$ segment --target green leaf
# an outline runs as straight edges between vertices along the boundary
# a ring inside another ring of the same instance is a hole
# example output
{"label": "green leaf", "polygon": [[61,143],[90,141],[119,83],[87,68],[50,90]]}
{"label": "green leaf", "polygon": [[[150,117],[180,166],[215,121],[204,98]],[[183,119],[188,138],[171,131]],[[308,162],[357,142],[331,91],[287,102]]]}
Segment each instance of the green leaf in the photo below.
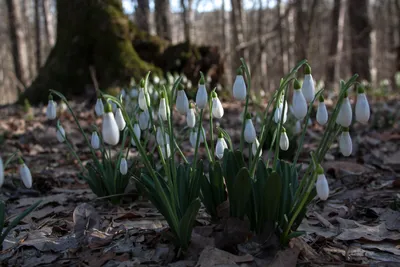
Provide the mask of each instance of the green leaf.
{"label": "green leaf", "polygon": [[266,221],[275,221],[276,219],[278,210],[280,205],[279,205],[281,200],[280,195],[281,197],[282,185],[281,178],[277,172],[272,172],[269,176],[266,183],[265,199],[265,203],[267,208],[266,211]]}
{"label": "green leaf", "polygon": [[243,167],[238,173],[235,179],[232,189],[228,192],[230,204],[230,210],[233,217],[243,218],[246,211],[246,206],[249,200],[251,189],[251,180],[249,172],[247,168]]}
{"label": "green leaf", "polygon": [[191,237],[192,230],[195,222],[196,216],[200,207],[200,203],[199,199],[195,199],[190,205],[186,211],[186,212],[179,223],[179,230],[180,246],[185,249],[188,247]]}
{"label": "green leaf", "polygon": [[[0,200],[0,236],[3,230],[4,225],[5,213],[5,204],[4,202]],[[1,242],[0,245],[1,247]]]}

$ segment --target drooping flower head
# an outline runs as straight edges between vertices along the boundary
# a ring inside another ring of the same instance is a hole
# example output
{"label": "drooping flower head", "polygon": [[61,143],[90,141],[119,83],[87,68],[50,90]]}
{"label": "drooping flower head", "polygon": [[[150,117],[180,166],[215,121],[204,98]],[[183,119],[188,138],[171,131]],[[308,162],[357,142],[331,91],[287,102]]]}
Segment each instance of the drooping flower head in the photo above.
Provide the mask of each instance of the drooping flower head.
{"label": "drooping flower head", "polygon": [[357,89],[357,99],[355,109],[356,120],[361,123],[367,123],[370,117],[370,108],[365,92],[364,88],[360,85]]}
{"label": "drooping flower head", "polygon": [[305,75],[304,80],[302,86],[302,92],[307,102],[311,102],[314,98],[315,92],[315,87],[313,79],[311,72],[311,67],[307,64],[306,63],[305,71]]}
{"label": "drooping flower head", "polygon": [[246,99],[247,91],[245,80],[244,80],[242,67],[239,67],[237,71],[237,75],[234,82],[233,87],[233,95],[236,100],[242,101]]}
{"label": "drooping flower head", "polygon": [[31,173],[29,169],[22,159],[23,158],[19,158],[19,169],[20,177],[26,188],[31,188],[32,186],[32,177]]}
{"label": "drooping flower head", "polygon": [[251,119],[251,117],[249,113],[247,113],[246,116],[245,126],[244,133],[244,138],[246,142],[252,144],[256,139],[256,132],[255,128]]}
{"label": "drooping flower head", "polygon": [[340,152],[341,152],[343,156],[350,156],[352,152],[352,141],[351,137],[349,133],[349,128],[345,127],[344,127],[342,132],[339,138],[339,144]]}
{"label": "drooping flower head", "polygon": [[56,105],[54,101],[53,100],[52,94],[50,94],[48,99],[48,103],[46,112],[46,116],[48,120],[52,120],[56,118]]}
{"label": "drooping flower head", "polygon": [[317,122],[321,125],[325,125],[327,123],[328,119],[328,114],[326,106],[324,100],[324,96],[323,98],[322,93],[319,97],[319,101],[317,110],[316,117]]}
{"label": "drooping flower head", "polygon": [[56,134],[57,140],[61,143],[63,143],[64,142],[66,138],[65,134],[65,130],[64,129],[60,123],[59,119],[57,122],[57,127],[56,125],[57,129]]}
{"label": "drooping flower head", "polygon": [[199,81],[198,90],[196,96],[196,104],[200,110],[206,108],[207,104],[208,97],[205,85],[205,80],[203,75],[201,72],[201,77]]}
{"label": "drooping flower head", "polygon": [[188,109],[189,102],[186,94],[182,85],[180,84],[179,83],[179,88],[177,92],[176,105],[176,107],[179,113],[184,114],[186,114]]}
{"label": "drooping flower head", "polygon": [[120,172],[122,175],[126,175],[128,172],[128,164],[126,159],[124,158],[126,157],[123,157],[120,162]]}
{"label": "drooping flower head", "polygon": [[120,132],[113,113],[112,112],[112,108],[111,106],[108,102],[104,109],[103,119],[102,130],[102,135],[104,142],[110,145],[114,145],[118,144],[120,135]]}
{"label": "drooping flower head", "polygon": [[283,126],[281,132],[280,137],[280,141],[279,143],[280,147],[283,151],[287,151],[289,148],[289,140],[287,135],[286,130]]}
{"label": "drooping flower head", "polygon": [[158,114],[163,121],[167,121],[167,104],[165,96],[165,92],[163,91],[162,90],[161,95],[159,106]]}
{"label": "drooping flower head", "polygon": [[189,128],[193,128],[195,127],[196,119],[195,115],[195,111],[193,103],[190,103],[189,106],[187,113],[187,117],[186,118],[187,124]]}
{"label": "drooping flower head", "polygon": [[147,91],[146,90],[145,85],[145,81],[142,79],[140,83],[139,94],[138,100],[139,106],[141,110],[146,111],[148,110],[148,107],[147,102],[151,103],[150,102],[150,97]]}
{"label": "drooping flower head", "polygon": [[97,132],[95,131],[93,131],[91,137],[91,144],[92,148],[96,150],[100,148],[100,140]]}
{"label": "drooping flower head", "polygon": [[326,178],[324,172],[323,168],[319,165],[316,171],[317,174],[316,189],[318,197],[322,200],[327,200],[329,196],[329,186]]}
{"label": "drooping flower head", "polygon": [[223,136],[222,132],[220,132],[218,136],[218,140],[217,141],[215,150],[215,154],[219,160],[220,159],[223,157],[224,151],[224,150],[228,148],[227,144]]}
{"label": "drooping flower head", "polygon": [[352,119],[352,110],[349,98],[347,92],[345,92],[344,95],[344,97],[342,101],[338,115],[336,119],[336,123],[344,127],[348,127],[351,125]]}
{"label": "drooping flower head", "polygon": [[119,130],[121,131],[125,128],[126,124],[126,123],[121,110],[120,108],[117,108],[115,112],[115,120],[117,124]]}
{"label": "drooping flower head", "polygon": [[102,116],[104,112],[104,105],[101,97],[98,97],[95,106],[95,112],[97,116]]}
{"label": "drooping flower head", "polygon": [[224,114],[224,110],[220,100],[219,99],[217,94],[214,89],[214,91],[211,93],[212,99],[212,111],[213,117],[217,118],[218,119],[222,118],[222,117]]}
{"label": "drooping flower head", "polygon": [[300,83],[296,80],[294,82],[293,102],[292,104],[294,116],[299,120],[303,120],[307,113],[307,103],[305,98],[301,89]]}

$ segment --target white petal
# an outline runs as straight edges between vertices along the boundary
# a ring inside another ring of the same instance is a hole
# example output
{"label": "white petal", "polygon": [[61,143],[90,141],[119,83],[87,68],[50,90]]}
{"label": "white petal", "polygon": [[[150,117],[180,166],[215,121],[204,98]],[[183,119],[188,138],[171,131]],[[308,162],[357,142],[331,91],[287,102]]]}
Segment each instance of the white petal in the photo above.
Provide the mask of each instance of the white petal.
{"label": "white petal", "polygon": [[170,139],[168,133],[164,133],[164,137],[163,134],[161,127],[158,127],[157,130],[156,134],[156,138],[157,144],[159,144],[162,148],[165,144],[169,144],[170,143]]}
{"label": "white petal", "polygon": [[48,103],[47,109],[46,111],[46,115],[47,119],[52,120],[56,118],[56,106],[54,101],[53,100],[49,100]]}
{"label": "white petal", "polygon": [[[257,152],[257,150],[260,144],[259,143],[258,139],[256,139],[254,143],[253,141],[252,148],[252,152],[253,156],[255,156]],[[262,153],[262,149],[261,149],[259,154],[258,157],[261,157]]]}
{"label": "white petal", "polygon": [[287,136],[286,132],[282,132],[280,136],[280,148],[285,151],[287,151],[289,148],[289,140]]}
{"label": "white petal", "polygon": [[130,96],[133,98],[137,98],[139,94],[139,91],[135,88],[133,88],[130,92]]}
{"label": "white petal", "polygon": [[56,134],[57,140],[61,143],[63,143],[65,140],[65,131],[64,129],[60,124],[59,127],[57,130]]}
{"label": "white petal", "polygon": [[218,138],[215,150],[215,154],[220,160],[223,156],[224,152],[224,150],[228,148],[226,142],[224,138]]}
{"label": "white petal", "polygon": [[324,102],[319,102],[317,110],[316,118],[317,122],[321,125],[325,125],[327,123],[328,119],[328,114],[326,106]]}
{"label": "white petal", "polygon": [[307,112],[307,103],[305,98],[301,90],[294,90],[293,97],[293,104],[292,104],[294,116],[299,120],[301,120],[306,116]]}
{"label": "white petal", "polygon": [[0,159],[0,188],[1,188],[4,182],[4,167],[3,162],[1,156]]}
{"label": "white petal", "polygon": [[304,79],[301,90],[302,90],[304,96],[307,102],[311,102],[314,98],[315,92],[315,88],[313,79],[311,74],[306,74],[304,78]]}
{"label": "white petal", "polygon": [[25,163],[19,166],[19,170],[21,179],[24,184],[26,188],[31,188],[32,186],[32,177],[31,173],[29,169],[26,165]]}
{"label": "white petal", "polygon": [[101,99],[102,98],[98,98],[96,102],[95,108],[95,112],[97,116],[102,116],[104,112],[104,105]]}
{"label": "white petal", "polygon": [[[141,136],[141,130],[139,124],[134,124],[133,128],[133,132],[137,139],[140,140]],[[132,136],[131,140],[131,144],[134,146],[136,146],[136,144],[134,139]]]}
{"label": "white petal", "polygon": [[352,142],[351,137],[349,133],[350,132],[342,132],[339,140],[339,144],[340,152],[341,152],[343,156],[350,156],[352,152]]}
{"label": "white petal", "polygon": [[356,120],[359,122],[363,123],[367,123],[370,117],[370,107],[366,96],[365,93],[360,93],[362,94],[358,94],[357,99],[355,110]]}
{"label": "white petal", "polygon": [[222,117],[224,114],[224,110],[222,105],[221,102],[218,97],[216,97],[212,99],[212,111],[213,117],[217,118],[218,119],[222,118]]}
{"label": "white petal", "polygon": [[122,112],[120,108],[117,108],[115,114],[115,119],[119,130],[121,131],[125,128],[126,124],[125,120],[124,120]]}
{"label": "white petal", "polygon": [[242,101],[246,99],[247,92],[246,85],[244,79],[245,78],[241,75],[237,75],[234,82],[233,87],[233,95],[236,100],[238,100]]}
{"label": "white petal", "polygon": [[100,145],[100,142],[99,137],[97,133],[98,132],[93,132],[91,138],[91,145],[95,150],[99,149]]}
{"label": "white petal", "polygon": [[200,110],[206,108],[207,102],[207,93],[205,85],[199,84],[198,90],[196,96],[196,104]]}
{"label": "white petal", "polygon": [[[161,148],[162,154],[164,158],[169,158],[171,156],[170,145],[168,144],[164,145],[162,145]],[[168,153],[165,153],[166,152]]]}
{"label": "white petal", "polygon": [[139,118],[139,125],[141,130],[145,130],[149,127],[150,121],[150,115],[148,111],[148,110],[145,111],[140,113]]}
{"label": "white petal", "polygon": [[120,164],[120,171],[122,175],[126,175],[128,171],[128,166],[127,162],[125,158],[122,158]]}
{"label": "white petal", "polygon": [[192,109],[188,109],[187,115],[186,119],[188,127],[191,128],[195,127],[195,124],[196,120],[195,115],[194,108],[190,108]]}
{"label": "white petal", "polygon": [[162,120],[165,121],[167,120],[167,110],[166,99],[161,97],[160,102],[158,113]]}
{"label": "white petal", "polygon": [[336,123],[344,127],[348,127],[351,125],[352,117],[352,110],[350,102],[348,98],[349,97],[347,97],[343,99],[343,102],[340,108],[336,121]]}
{"label": "white petal", "polygon": [[[282,118],[283,103],[281,103],[276,109],[274,115],[274,119],[275,123],[279,123]],[[288,106],[286,102],[285,111],[283,114],[283,123],[286,123],[287,118],[287,114]]]}
{"label": "white petal", "polygon": [[189,104],[188,99],[184,90],[178,90],[177,95],[176,103],[176,107],[179,113],[184,114],[186,114],[188,110]]}
{"label": "white petal", "polygon": [[150,100],[149,95],[148,93],[145,93],[143,88],[140,88],[139,91],[139,95],[138,100],[140,109],[144,111],[146,111],[148,109],[146,99],[147,97],[149,101]]}
{"label": "white petal", "polygon": [[114,145],[118,144],[119,141],[120,133],[119,129],[112,112],[108,112],[104,114],[103,115],[102,134],[104,142],[110,145]]}
{"label": "white petal", "polygon": [[327,200],[329,196],[329,186],[326,178],[324,174],[319,174],[317,178],[316,185],[316,189],[318,197],[322,200]]}
{"label": "white petal", "polygon": [[247,119],[246,121],[244,133],[244,138],[247,143],[253,143],[256,139],[256,132],[253,124],[251,119]]}
{"label": "white petal", "polygon": [[294,130],[295,134],[300,134],[302,129],[301,126],[301,121],[299,120],[297,120],[295,126],[295,132]]}

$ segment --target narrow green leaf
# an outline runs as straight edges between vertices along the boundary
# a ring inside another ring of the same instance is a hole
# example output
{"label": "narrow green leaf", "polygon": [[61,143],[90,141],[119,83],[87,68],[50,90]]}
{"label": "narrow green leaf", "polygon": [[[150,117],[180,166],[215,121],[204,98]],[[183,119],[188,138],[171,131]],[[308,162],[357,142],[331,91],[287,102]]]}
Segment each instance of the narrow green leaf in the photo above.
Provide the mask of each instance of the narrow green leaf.
{"label": "narrow green leaf", "polygon": [[186,211],[186,212],[179,223],[179,230],[180,244],[183,249],[185,249],[188,247],[191,237],[191,235],[195,220],[200,207],[200,203],[199,199],[195,199],[190,205]]}
{"label": "narrow green leaf", "polygon": [[238,173],[236,177],[231,191],[227,192],[229,193],[230,206],[231,214],[234,217],[243,218],[246,211],[246,207],[249,200],[251,189],[251,180],[249,172],[247,168],[243,167]]}

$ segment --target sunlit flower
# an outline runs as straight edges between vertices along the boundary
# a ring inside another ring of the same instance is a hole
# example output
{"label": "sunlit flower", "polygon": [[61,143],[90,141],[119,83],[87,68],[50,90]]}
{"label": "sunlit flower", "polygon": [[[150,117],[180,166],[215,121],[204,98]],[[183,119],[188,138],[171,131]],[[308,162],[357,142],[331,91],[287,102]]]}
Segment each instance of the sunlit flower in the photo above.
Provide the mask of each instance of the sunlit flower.
{"label": "sunlit flower", "polygon": [[149,128],[150,120],[150,115],[147,109],[146,111],[144,111],[140,112],[139,117],[139,125],[141,130],[145,130]]}
{"label": "sunlit flower", "polygon": [[121,131],[125,128],[126,124],[126,123],[123,116],[122,112],[120,108],[117,108],[115,112],[115,120],[117,124],[119,130]]}
{"label": "sunlit flower", "polygon": [[282,129],[280,137],[280,142],[279,142],[281,150],[287,151],[289,148],[289,141],[288,137],[286,133],[286,130],[283,126]]}
{"label": "sunlit flower", "polygon": [[275,123],[279,123],[281,120],[283,115],[283,123],[286,123],[287,117],[287,115],[288,105],[286,101],[285,104],[284,112],[282,112],[284,107],[283,103],[284,102],[280,103],[276,109],[275,108],[274,119]]}
{"label": "sunlit flower", "polygon": [[359,88],[358,86],[358,92],[356,104],[355,109],[355,116],[357,121],[363,123],[367,123],[370,117],[370,108],[365,92],[364,88],[360,86]]}
{"label": "sunlit flower", "polygon": [[168,142],[166,145],[162,145],[161,147],[161,151],[164,158],[168,158],[171,157],[170,145]]}
{"label": "sunlit flower", "polygon": [[159,105],[158,115],[160,116],[163,121],[167,121],[167,105],[165,95],[165,94],[162,90],[161,95],[161,97]]}
{"label": "sunlit flower", "polygon": [[340,152],[341,152],[343,156],[350,156],[352,152],[352,142],[351,137],[349,133],[349,129],[348,128],[344,128],[340,136],[339,140],[339,144]]}
{"label": "sunlit flower", "polygon": [[[190,132],[189,136],[189,140],[192,147],[195,148],[197,140],[197,129],[192,129]],[[199,143],[200,144],[204,142],[204,139],[203,134],[200,134]]]}
{"label": "sunlit flower", "polygon": [[189,103],[188,99],[184,90],[183,89],[183,88],[180,84],[180,88],[177,92],[176,105],[176,107],[179,113],[184,114],[186,114],[188,109]]}
{"label": "sunlit flower", "polygon": [[301,120],[306,116],[307,112],[307,103],[305,98],[302,92],[300,84],[296,79],[294,83],[293,102],[292,104],[294,116],[299,120]]}
{"label": "sunlit flower", "polygon": [[64,142],[66,137],[65,136],[65,131],[61,124],[58,121],[57,125],[57,129],[56,134],[57,140],[61,143],[63,143]]}
{"label": "sunlit flower", "polygon": [[246,142],[251,144],[251,143],[255,142],[256,138],[256,131],[254,127],[253,123],[251,119],[250,114],[247,114],[246,117],[244,133],[244,138]]}
{"label": "sunlit flower", "polygon": [[224,138],[223,137],[222,133],[220,133],[217,141],[215,150],[215,154],[219,160],[220,159],[223,157],[224,151],[224,150],[228,148],[227,144]]}
{"label": "sunlit flower", "polygon": [[142,80],[141,84],[141,88],[139,90],[139,94],[138,101],[140,109],[144,111],[148,110],[147,101],[150,103],[150,98],[149,93],[145,91],[144,85],[144,81]]}
{"label": "sunlit flower", "polygon": [[[139,124],[135,123],[137,124],[134,124],[133,129],[133,131],[137,139],[140,140],[141,136],[141,130]],[[134,146],[136,146],[136,144],[134,139],[132,136],[131,140],[131,144]]]}
{"label": "sunlit flower", "polygon": [[246,99],[247,91],[246,86],[243,75],[242,70],[242,68],[240,68],[239,67],[238,72],[233,85],[233,95],[236,100],[242,101]]}
{"label": "sunlit flower", "polygon": [[317,109],[316,118],[317,122],[321,125],[325,125],[327,123],[328,119],[328,114],[327,109],[325,104],[324,99],[322,95],[320,95],[319,100],[318,108]]}
{"label": "sunlit flower", "polygon": [[165,132],[163,136],[163,131],[160,126],[159,128],[158,126],[156,133],[156,139],[157,143],[161,146],[165,146],[163,145],[171,143],[170,142],[170,138],[168,134],[168,133]]}
{"label": "sunlit flower", "polygon": [[311,67],[308,65],[306,65],[305,71],[305,75],[304,80],[302,86],[302,92],[307,102],[311,102],[314,98],[315,92],[315,87],[313,79],[311,72]]}
{"label": "sunlit flower", "polygon": [[[256,139],[252,144],[252,152],[253,156],[256,156],[257,150],[260,144],[259,143],[258,139],[256,137]],[[261,157],[262,153],[262,148],[259,153],[258,157]]]}
{"label": "sunlit flower", "polygon": [[301,126],[301,122],[300,120],[296,120],[296,122],[294,132],[296,134],[300,134],[302,129]]}
{"label": "sunlit flower", "polygon": [[351,105],[346,92],[341,105],[340,108],[338,115],[336,119],[336,123],[344,127],[348,127],[351,125],[352,119],[352,110]]}
{"label": "sunlit flower", "polygon": [[56,118],[56,105],[51,94],[50,93],[49,98],[46,112],[46,116],[48,120],[52,120]]}
{"label": "sunlit flower", "polygon": [[188,127],[191,128],[195,127],[196,119],[195,114],[195,110],[193,104],[191,103],[187,112],[187,116],[186,119]]}
{"label": "sunlit flower", "polygon": [[95,112],[97,116],[102,116],[104,112],[104,106],[103,102],[101,98],[97,98],[97,100],[95,106]]}
{"label": "sunlit flower", "polygon": [[104,142],[110,145],[114,145],[118,144],[120,135],[120,132],[113,113],[112,114],[112,109],[110,104],[107,104],[104,110],[103,119],[102,130],[102,134]]}
{"label": "sunlit flower", "polygon": [[125,158],[126,157],[123,157],[120,162],[120,172],[122,175],[126,175],[128,171],[128,164]]}
{"label": "sunlit flower", "polygon": [[20,157],[20,162],[19,169],[20,177],[26,188],[31,188],[32,186],[32,177],[31,173],[29,169],[22,159]]}
{"label": "sunlit flower", "polygon": [[224,114],[224,110],[220,100],[219,99],[217,94],[214,90],[211,95],[212,95],[212,113],[215,118],[220,119]]}
{"label": "sunlit flower", "polygon": [[208,97],[205,85],[205,81],[203,76],[202,76],[199,82],[198,89],[196,96],[196,104],[200,110],[206,108],[207,102]]}
{"label": "sunlit flower", "polygon": [[317,170],[317,180],[315,186],[316,184],[316,189],[318,197],[322,200],[327,200],[329,196],[329,186],[327,180],[325,176],[324,171],[320,165]]}
{"label": "sunlit flower", "polygon": [[100,140],[98,135],[96,131],[93,131],[91,137],[91,144],[92,148],[96,150],[100,148]]}

